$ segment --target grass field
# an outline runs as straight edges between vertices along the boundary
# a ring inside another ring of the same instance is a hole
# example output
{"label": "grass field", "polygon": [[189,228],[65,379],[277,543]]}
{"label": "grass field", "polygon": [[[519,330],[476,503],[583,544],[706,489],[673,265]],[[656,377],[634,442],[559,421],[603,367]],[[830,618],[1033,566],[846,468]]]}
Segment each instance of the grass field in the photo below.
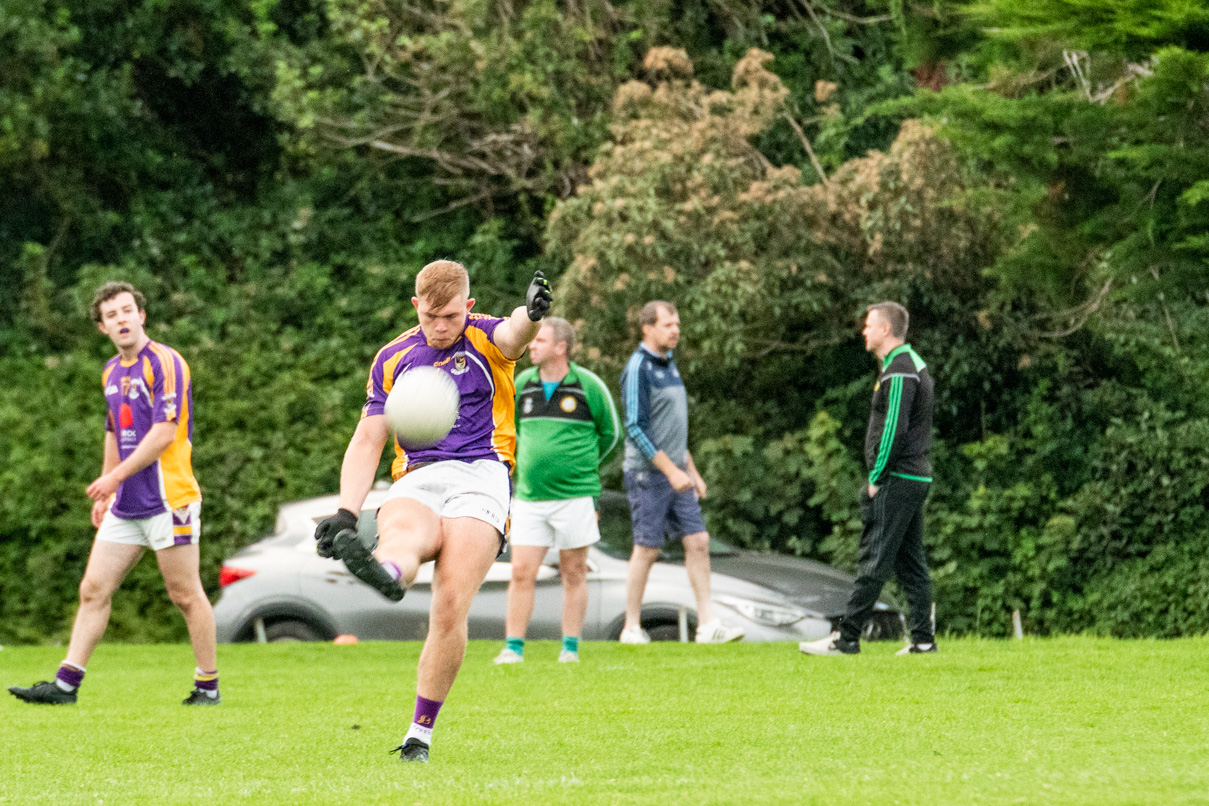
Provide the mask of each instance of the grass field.
{"label": "grass field", "polygon": [[[556,664],[557,643],[530,643],[524,666],[496,667],[490,661],[500,644],[472,642],[459,680],[438,722],[430,765],[400,764],[387,751],[400,743],[412,712],[418,644],[244,645],[221,647],[222,707],[188,710],[178,703],[189,691],[192,660],[187,646],[102,646],[93,660],[78,706],[29,706],[4,693],[0,706],[0,803],[180,804],[733,803],[1014,803],[1209,803],[1209,640],[1135,641],[1070,638],[1017,642],[949,640],[937,656],[893,657],[894,645],[867,645],[859,658],[807,658],[787,644],[718,646],[585,644],[580,666]],[[25,685],[52,676],[63,649],[9,647],[0,652],[0,686]]]}

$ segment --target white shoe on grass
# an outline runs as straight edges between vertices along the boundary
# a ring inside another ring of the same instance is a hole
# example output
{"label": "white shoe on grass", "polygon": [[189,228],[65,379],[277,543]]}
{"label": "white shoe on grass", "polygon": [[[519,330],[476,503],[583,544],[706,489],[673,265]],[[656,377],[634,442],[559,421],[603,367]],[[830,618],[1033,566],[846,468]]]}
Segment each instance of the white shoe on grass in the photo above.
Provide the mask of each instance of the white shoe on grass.
{"label": "white shoe on grass", "polygon": [[521,663],[525,660],[522,655],[509,648],[505,647],[494,660],[494,663],[498,665],[509,664],[516,664]]}
{"label": "white shoe on grass", "polygon": [[924,654],[935,653],[938,651],[935,642],[929,642],[927,643],[912,643],[907,645],[895,653],[897,656],[901,656],[913,654]]}
{"label": "white shoe on grass", "polygon": [[839,631],[833,631],[829,636],[813,641],[799,643],[799,651],[805,654],[824,656],[835,656],[849,654],[859,654],[859,641],[849,642],[843,639]]}
{"label": "white shoe on grass", "polygon": [[558,660],[559,663],[579,663],[579,657],[578,653],[564,648],[560,653]]}
{"label": "white shoe on grass", "polygon": [[651,639],[645,630],[637,626],[624,628],[619,638],[619,642],[623,644],[638,645],[649,644]]}
{"label": "white shoe on grass", "polygon": [[745,635],[745,631],[741,628],[728,625],[724,623],[719,619],[715,619],[707,623],[698,626],[696,632],[695,639],[697,643],[726,643],[741,640]]}

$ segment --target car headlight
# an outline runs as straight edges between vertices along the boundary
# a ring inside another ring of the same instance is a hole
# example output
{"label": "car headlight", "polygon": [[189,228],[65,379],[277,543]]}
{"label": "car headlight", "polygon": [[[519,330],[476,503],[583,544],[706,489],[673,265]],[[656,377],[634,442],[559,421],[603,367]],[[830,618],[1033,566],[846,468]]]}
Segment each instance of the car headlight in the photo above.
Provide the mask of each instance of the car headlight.
{"label": "car headlight", "polygon": [[783,627],[800,621],[809,614],[806,610],[791,606],[779,605],[743,598],[727,596],[719,596],[715,601],[733,609],[750,620],[763,625],[775,627]]}

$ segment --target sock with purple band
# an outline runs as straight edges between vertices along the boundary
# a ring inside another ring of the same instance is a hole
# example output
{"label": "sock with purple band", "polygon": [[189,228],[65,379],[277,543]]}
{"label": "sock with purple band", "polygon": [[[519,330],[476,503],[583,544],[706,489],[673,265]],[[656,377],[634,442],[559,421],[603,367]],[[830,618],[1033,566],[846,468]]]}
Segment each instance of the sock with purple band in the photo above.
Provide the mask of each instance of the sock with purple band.
{"label": "sock with purple band", "polygon": [[209,697],[214,698],[218,697],[218,674],[217,670],[208,672],[196,667],[195,672],[194,688]]}
{"label": "sock with purple band", "polygon": [[66,692],[71,692],[76,690],[82,684],[86,671],[83,667],[77,666],[64,661],[60,666],[56,674],[55,683],[58,688]]}
{"label": "sock with purple band", "polygon": [[426,699],[421,696],[417,696],[413,721],[405,737],[404,742],[411,738],[416,738],[430,745],[434,724],[443,702]]}

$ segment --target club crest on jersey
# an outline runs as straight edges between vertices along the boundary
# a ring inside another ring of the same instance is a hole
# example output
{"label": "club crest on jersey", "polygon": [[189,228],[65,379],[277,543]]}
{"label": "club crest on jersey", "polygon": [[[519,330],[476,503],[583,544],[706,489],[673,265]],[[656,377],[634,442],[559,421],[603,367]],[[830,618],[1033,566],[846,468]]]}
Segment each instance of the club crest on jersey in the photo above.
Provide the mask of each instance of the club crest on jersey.
{"label": "club crest on jersey", "polygon": [[464,351],[460,351],[454,354],[454,367],[451,374],[458,375],[465,373],[468,368],[466,357],[466,353]]}
{"label": "club crest on jersey", "polygon": [[533,400],[530,398],[525,398],[522,406],[523,414],[527,415],[532,413],[533,407]]}
{"label": "club crest on jersey", "polygon": [[560,407],[564,412],[569,414],[574,412],[577,407],[577,402],[573,396],[567,395],[569,396],[564,396],[560,402]]}

